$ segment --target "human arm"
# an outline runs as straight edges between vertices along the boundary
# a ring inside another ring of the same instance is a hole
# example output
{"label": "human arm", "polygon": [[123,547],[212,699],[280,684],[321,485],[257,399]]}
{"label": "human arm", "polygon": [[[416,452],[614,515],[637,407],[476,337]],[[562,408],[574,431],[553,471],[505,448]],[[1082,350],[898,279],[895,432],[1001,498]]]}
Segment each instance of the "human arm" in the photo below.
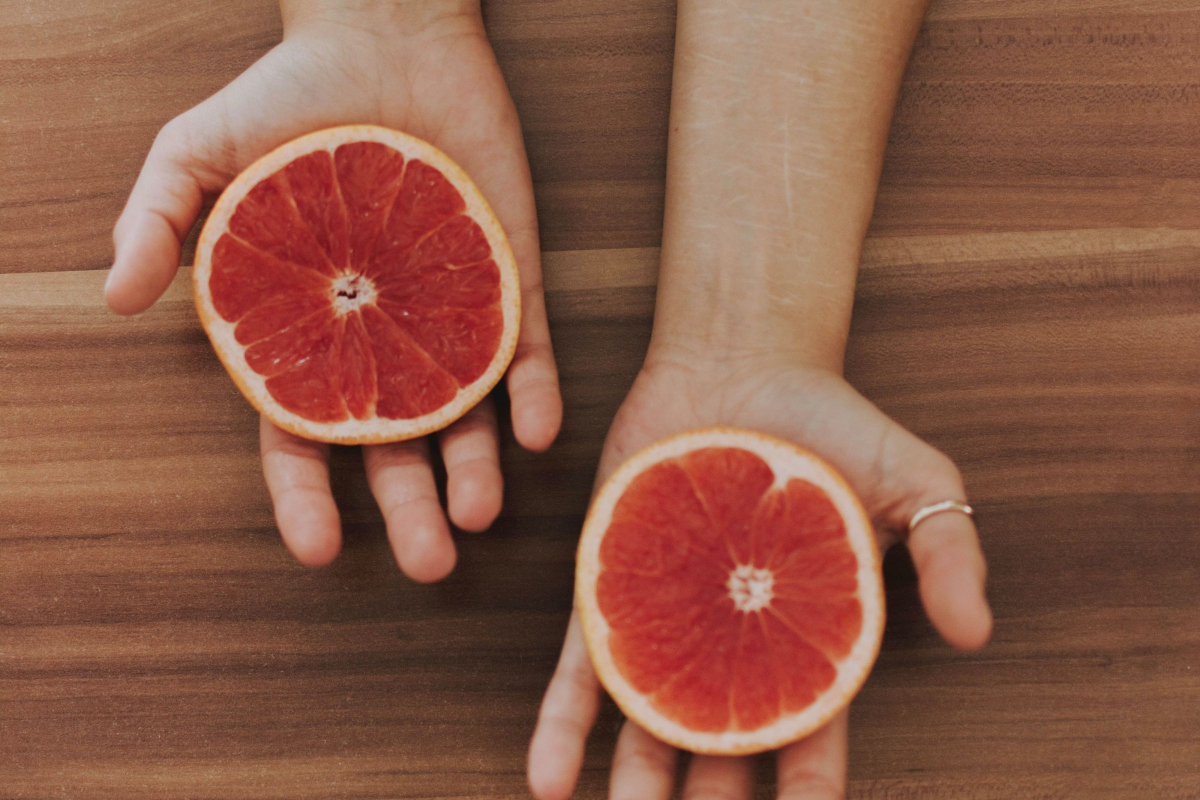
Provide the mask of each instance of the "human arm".
{"label": "human arm", "polygon": [[[665,223],[653,337],[644,367],[614,421],[600,461],[599,481],[639,448],[681,430],[719,424],[761,429],[816,450],[847,476],[872,514],[883,548],[901,540],[915,511],[935,501],[966,499],[961,478],[950,460],[884,415],[846,383],[841,374],[860,252],[871,213],[889,124],[904,66],[920,23],[925,0],[779,0],[751,4],[730,0],[683,0],[679,5],[669,143]],[[984,594],[985,567],[973,523],[963,514],[940,514],[925,521],[907,541],[920,577],[922,599],[932,622],[950,643],[968,650],[982,645],[990,635],[991,618]],[[580,768],[586,737],[598,710],[599,686],[573,620],[530,747],[529,780],[539,800],[560,800],[570,794]],[[844,713],[813,735],[778,753],[779,797],[838,798],[844,793],[847,725]],[[676,752],[627,720],[619,736],[610,779],[613,800],[668,798],[674,783]],[[749,798],[754,785],[749,759],[697,756],[691,760],[683,797]]]}
{"label": "human arm", "polygon": [[[542,294],[537,224],[530,177],[517,116],[484,31],[478,0],[283,0],[284,40],[221,91],[169,122],[158,135],[114,230],[115,259],[105,291],[109,306],[123,315],[142,312],[162,294],[176,272],[182,244],[207,198],[213,197],[244,167],[273,148],[304,133],[340,124],[375,123],[403,130],[432,142],[462,165],[489,200],[508,235],[521,272],[523,314],[517,352],[508,373],[514,435],[527,449],[545,449],[556,435],[561,419],[561,403]],[[456,560],[449,525],[437,499],[427,439],[363,448],[368,476],[402,569],[416,580],[434,580],[448,573]],[[327,564],[341,547],[340,521],[329,486],[328,446],[294,437],[264,420],[261,426],[263,468],[283,540],[302,563]],[[485,529],[500,511],[502,490],[495,411],[487,400],[437,437],[447,469],[449,519],[462,529]]]}

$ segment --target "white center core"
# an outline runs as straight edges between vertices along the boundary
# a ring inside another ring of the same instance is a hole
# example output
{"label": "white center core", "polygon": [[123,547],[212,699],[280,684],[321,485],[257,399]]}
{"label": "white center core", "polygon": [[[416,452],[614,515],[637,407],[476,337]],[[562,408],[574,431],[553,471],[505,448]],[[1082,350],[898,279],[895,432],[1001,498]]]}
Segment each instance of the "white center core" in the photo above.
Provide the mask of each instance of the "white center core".
{"label": "white center core", "polygon": [[747,564],[737,566],[731,573],[726,585],[736,608],[744,612],[757,611],[769,605],[773,597],[774,576],[771,570],[764,568],[756,569]]}
{"label": "white center core", "polygon": [[374,301],[377,295],[377,291],[370,280],[360,275],[342,275],[335,279],[332,284],[333,304],[338,314],[346,314],[357,309],[363,305]]}

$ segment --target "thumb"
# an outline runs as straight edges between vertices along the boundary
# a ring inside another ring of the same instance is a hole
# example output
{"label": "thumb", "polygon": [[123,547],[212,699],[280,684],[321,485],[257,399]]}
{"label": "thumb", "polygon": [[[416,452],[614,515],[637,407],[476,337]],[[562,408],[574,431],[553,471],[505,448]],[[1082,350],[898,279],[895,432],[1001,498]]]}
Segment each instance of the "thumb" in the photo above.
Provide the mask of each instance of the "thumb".
{"label": "thumb", "polygon": [[191,164],[190,137],[186,117],[178,117],[163,128],[156,138],[123,211],[116,224],[113,235],[115,256],[105,287],[105,299],[112,310],[124,316],[139,313],[150,307],[168,287],[178,267],[182,243],[195,222],[202,204],[203,188]]}

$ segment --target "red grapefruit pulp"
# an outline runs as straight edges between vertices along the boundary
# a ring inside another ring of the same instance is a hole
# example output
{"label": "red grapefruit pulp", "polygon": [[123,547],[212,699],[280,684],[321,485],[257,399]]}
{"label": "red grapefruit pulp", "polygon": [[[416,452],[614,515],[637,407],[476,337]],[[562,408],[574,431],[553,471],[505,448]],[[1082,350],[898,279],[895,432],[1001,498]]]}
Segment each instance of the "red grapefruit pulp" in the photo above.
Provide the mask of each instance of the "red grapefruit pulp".
{"label": "red grapefruit pulp", "polygon": [[879,559],[871,523],[851,490],[832,468],[806,450],[757,433],[712,428],[669,439],[638,454],[612,476],[598,494],[585,526],[578,557],[577,602],[591,655],[602,681],[627,715],[664,740],[693,751],[719,753],[751,752],[777,747],[813,731],[849,702],[874,661],[882,633],[883,609]]}
{"label": "red grapefruit pulp", "polygon": [[307,438],[348,444],[408,439],[444,427],[479,402],[496,383],[512,358],[519,320],[519,292],[516,265],[500,226],[477,188],[453,161],[430,145],[403,133],[373,126],[350,126],[311,133],[272,152],[243,172],[220,197],[200,237],[193,283],[201,319],[220,358],[247,398],[277,425]]}

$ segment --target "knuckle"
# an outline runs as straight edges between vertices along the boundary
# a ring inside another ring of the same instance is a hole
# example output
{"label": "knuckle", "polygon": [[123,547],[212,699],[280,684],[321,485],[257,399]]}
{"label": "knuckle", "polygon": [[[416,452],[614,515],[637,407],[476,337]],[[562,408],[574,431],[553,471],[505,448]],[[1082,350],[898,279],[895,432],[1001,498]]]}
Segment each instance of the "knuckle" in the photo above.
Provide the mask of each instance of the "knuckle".
{"label": "knuckle", "polygon": [[598,703],[598,696],[590,672],[590,668],[583,665],[560,663],[549,685],[539,716],[543,722],[554,725],[561,725],[571,730],[585,729],[589,728],[590,709]]}
{"label": "knuckle", "polygon": [[585,736],[591,727],[592,721],[598,708],[599,698],[594,688],[586,684],[586,679],[578,675],[572,675],[570,670],[564,671],[561,667],[551,682],[539,714],[539,726],[544,726],[571,734]]}
{"label": "knuckle", "polygon": [[386,499],[381,502],[381,511],[386,520],[393,520],[403,512],[410,511],[414,513],[420,512],[424,506],[432,504],[433,508],[428,509],[430,513],[440,515],[440,508],[437,504],[436,499],[420,490],[414,491],[398,491],[388,495]]}
{"label": "knuckle", "polygon": [[780,783],[786,787],[786,791],[780,794],[781,800],[836,800],[845,800],[845,788],[841,781],[807,767],[796,767],[780,776]]}
{"label": "knuckle", "polygon": [[577,736],[586,735],[589,729],[586,721],[565,710],[551,709],[544,712],[541,723],[560,733]]}
{"label": "knuckle", "polygon": [[461,479],[473,475],[478,475],[482,473],[489,477],[494,473],[499,472],[499,464],[497,458],[491,454],[478,454],[463,459],[448,465],[448,471],[453,474],[455,478]]}
{"label": "knuckle", "polygon": [[394,471],[427,465],[428,459],[426,448],[405,445],[397,447],[385,447],[368,451],[369,455],[365,460],[366,470],[369,478],[374,480]]}
{"label": "knuckle", "polygon": [[958,467],[952,459],[942,451],[933,449],[933,470],[935,475],[939,476],[942,481],[956,489],[961,489],[963,481],[961,473]]}
{"label": "knuckle", "polygon": [[179,115],[168,122],[158,131],[151,150],[163,155],[172,154],[179,151],[185,146],[188,135],[187,131],[188,127],[185,115]]}
{"label": "knuckle", "polygon": [[476,445],[489,439],[480,439],[480,434],[494,440],[496,433],[496,423],[494,414],[473,413],[466,416],[457,421],[452,428],[447,430],[444,436],[449,442],[463,441],[463,439],[474,440]]}
{"label": "knuckle", "polygon": [[514,360],[519,363],[526,363],[532,359],[539,358],[553,363],[553,349],[551,343],[547,341],[534,340],[526,338],[519,342],[516,349]]}
{"label": "knuckle", "polygon": [[663,746],[654,746],[646,742],[642,741],[631,745],[625,754],[629,764],[640,771],[651,772],[663,772],[674,771],[674,755],[671,748]]}
{"label": "knuckle", "polygon": [[589,664],[581,660],[574,663],[563,664],[559,671],[565,690],[571,695],[577,697],[585,696],[595,691],[595,677]]}
{"label": "knuckle", "polygon": [[307,506],[320,496],[320,491],[315,485],[289,484],[278,489],[275,494],[274,501],[277,517],[283,509]]}
{"label": "knuckle", "polygon": [[916,464],[917,468],[910,473],[909,486],[907,493],[908,501],[902,504],[902,524],[906,526],[911,518],[922,508],[931,504],[948,500],[962,501],[966,499],[965,487],[960,470],[950,457],[936,448],[929,446]]}
{"label": "knuckle", "polygon": [[707,783],[688,788],[683,795],[683,800],[737,800],[740,793],[735,790]]}
{"label": "knuckle", "polygon": [[560,391],[558,373],[555,364],[551,344],[543,342],[530,342],[523,345],[519,345],[509,372],[507,385],[510,397],[515,395],[524,398],[535,397],[539,392],[553,397],[558,396]]}
{"label": "knuckle", "polygon": [[540,271],[539,274],[527,280],[523,281],[520,288],[523,302],[543,302],[544,294],[544,283]]}
{"label": "knuckle", "polygon": [[263,445],[262,456],[264,460],[285,458],[295,458],[313,461],[324,462],[327,451],[324,447],[313,443],[288,439]]}

